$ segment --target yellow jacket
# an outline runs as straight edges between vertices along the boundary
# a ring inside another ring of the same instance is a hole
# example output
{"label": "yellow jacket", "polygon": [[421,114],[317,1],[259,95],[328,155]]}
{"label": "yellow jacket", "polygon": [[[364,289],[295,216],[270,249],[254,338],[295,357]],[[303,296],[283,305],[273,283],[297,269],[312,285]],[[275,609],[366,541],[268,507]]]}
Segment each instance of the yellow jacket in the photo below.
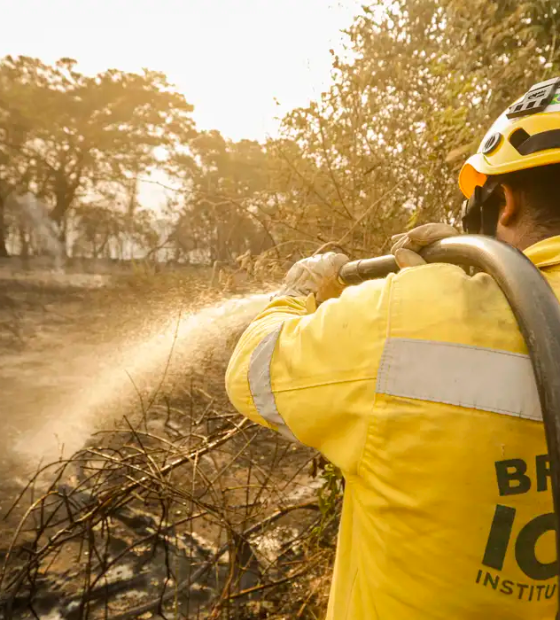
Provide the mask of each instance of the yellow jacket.
{"label": "yellow jacket", "polygon": [[[344,472],[346,487],[327,620],[554,620],[557,603],[554,533],[548,459],[540,408],[530,362],[510,308],[494,281],[483,273],[470,278],[460,268],[442,263],[405,270],[401,273],[346,289],[340,299],[330,300],[315,310],[307,299],[281,298],[274,300],[244,333],[230,362],[226,379],[228,394],[237,409],[250,418],[317,449]],[[543,270],[554,290],[560,295],[560,236],[533,245],[525,254]]]}

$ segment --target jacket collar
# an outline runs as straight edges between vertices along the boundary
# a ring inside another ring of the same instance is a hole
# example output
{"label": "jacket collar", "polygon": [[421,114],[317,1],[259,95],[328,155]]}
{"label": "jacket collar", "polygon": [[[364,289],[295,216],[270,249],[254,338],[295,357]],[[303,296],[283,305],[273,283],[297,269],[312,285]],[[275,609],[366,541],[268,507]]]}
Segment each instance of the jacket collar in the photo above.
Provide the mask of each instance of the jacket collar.
{"label": "jacket collar", "polygon": [[524,253],[537,267],[542,268],[560,264],[560,236],[555,236],[543,240],[531,246],[524,250]]}

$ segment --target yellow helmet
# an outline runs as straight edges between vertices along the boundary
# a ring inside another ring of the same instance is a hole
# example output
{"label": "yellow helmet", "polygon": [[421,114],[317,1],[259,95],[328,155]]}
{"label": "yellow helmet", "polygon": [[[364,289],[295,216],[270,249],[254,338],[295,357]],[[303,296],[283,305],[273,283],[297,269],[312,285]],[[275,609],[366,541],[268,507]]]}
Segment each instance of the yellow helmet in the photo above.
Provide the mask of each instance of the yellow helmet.
{"label": "yellow helmet", "polygon": [[500,116],[485,136],[476,154],[470,157],[461,170],[459,177],[459,187],[468,201],[464,213],[464,224],[469,233],[469,215],[470,217],[470,229],[481,228],[489,235],[494,226],[493,219],[497,220],[497,213],[495,208],[489,226],[482,226],[485,203],[489,201],[499,184],[499,177],[504,174],[551,164],[560,163],[560,78],[555,78],[535,85]]}

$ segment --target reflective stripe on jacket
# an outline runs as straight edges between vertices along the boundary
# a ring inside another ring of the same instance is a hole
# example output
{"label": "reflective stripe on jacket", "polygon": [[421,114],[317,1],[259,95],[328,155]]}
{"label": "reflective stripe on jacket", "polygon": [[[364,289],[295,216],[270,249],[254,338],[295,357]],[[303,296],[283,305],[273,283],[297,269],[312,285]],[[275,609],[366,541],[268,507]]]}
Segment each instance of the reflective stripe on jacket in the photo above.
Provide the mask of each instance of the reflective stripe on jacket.
{"label": "reflective stripe on jacket", "polygon": [[[538,396],[527,351],[508,304],[493,280],[483,273],[470,278],[460,268],[442,263],[405,270],[401,273],[346,289],[339,300],[330,300],[314,310],[305,299],[282,298],[274,300],[244,333],[230,362],[226,380],[229,397],[237,409],[250,418],[317,449],[342,470],[347,481],[327,620],[554,620],[556,609],[557,586],[549,466]],[[542,269],[555,291],[560,295],[560,237],[552,237],[529,248],[525,254]]]}

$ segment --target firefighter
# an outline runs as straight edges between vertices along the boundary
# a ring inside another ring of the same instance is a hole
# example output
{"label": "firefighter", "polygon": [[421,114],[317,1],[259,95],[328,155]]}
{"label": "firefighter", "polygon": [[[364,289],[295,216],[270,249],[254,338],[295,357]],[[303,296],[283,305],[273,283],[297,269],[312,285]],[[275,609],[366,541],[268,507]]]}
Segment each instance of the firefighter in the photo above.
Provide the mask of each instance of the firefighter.
{"label": "firefighter", "polygon": [[[549,464],[540,407],[530,361],[511,309],[495,282],[485,274],[470,275],[450,264],[425,264],[417,252],[422,246],[457,232],[449,225],[429,224],[396,237],[393,252],[403,270],[386,278],[343,289],[336,276],[348,258],[331,253],[297,262],[288,273],[281,291],[245,331],[230,361],[226,381],[231,402],[246,416],[320,452],[343,472],[345,492],[327,620],[552,620],[556,617],[557,575]],[[560,78],[537,85],[502,114],[460,173],[459,185],[467,199],[462,225],[468,232],[492,235],[524,252],[560,295]]]}

